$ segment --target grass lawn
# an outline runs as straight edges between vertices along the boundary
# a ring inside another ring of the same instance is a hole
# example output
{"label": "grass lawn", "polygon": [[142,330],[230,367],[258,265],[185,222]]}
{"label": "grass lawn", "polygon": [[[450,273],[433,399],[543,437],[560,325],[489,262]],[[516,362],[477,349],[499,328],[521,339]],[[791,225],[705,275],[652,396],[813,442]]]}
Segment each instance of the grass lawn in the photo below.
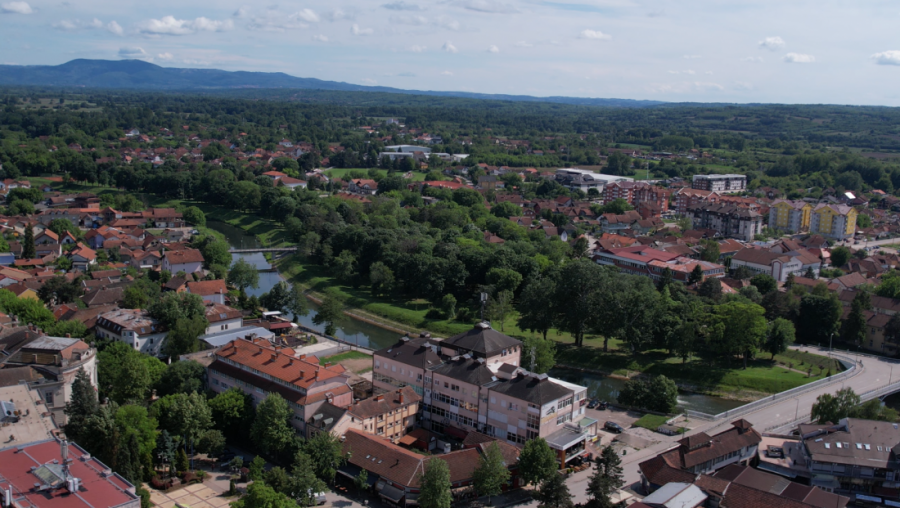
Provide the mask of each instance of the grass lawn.
{"label": "grass lawn", "polygon": [[[334,168],[336,169],[331,169],[325,172],[326,175],[333,178],[342,178],[350,172],[353,171],[361,171],[367,174],[370,168]],[[412,181],[424,181],[426,173],[419,171],[412,171]],[[382,177],[387,175],[388,171],[384,169],[378,169],[377,171]]]}
{"label": "grass lawn", "polygon": [[657,428],[665,424],[669,417],[665,416],[650,414],[646,414],[632,424],[635,427],[641,427],[655,432]]}
{"label": "grass lawn", "polygon": [[239,228],[256,237],[264,246],[273,247],[292,245],[280,223],[257,215],[237,211],[221,207],[200,201],[161,198],[150,196],[150,205],[156,207],[183,207],[196,206],[206,215],[207,221],[216,221],[223,222]]}
{"label": "grass lawn", "polygon": [[343,353],[320,359],[320,365],[324,365],[326,363],[330,363],[335,364],[345,360],[349,360],[362,359],[368,360],[372,358],[372,356],[358,351],[348,351]]}

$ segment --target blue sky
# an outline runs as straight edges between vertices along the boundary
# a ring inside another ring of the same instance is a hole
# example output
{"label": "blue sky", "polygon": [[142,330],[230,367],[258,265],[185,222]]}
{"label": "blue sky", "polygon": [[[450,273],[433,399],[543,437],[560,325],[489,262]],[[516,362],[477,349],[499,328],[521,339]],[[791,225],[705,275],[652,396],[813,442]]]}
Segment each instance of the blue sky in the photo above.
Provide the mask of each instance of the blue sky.
{"label": "blue sky", "polygon": [[244,0],[123,2],[103,0],[0,0],[0,64],[59,64],[75,58],[117,59],[140,58],[163,66],[282,72],[297,76],[410,89],[451,90],[544,96],[608,97],[673,101],[872,104],[900,106],[900,1],[710,0],[356,0],[249,2]]}

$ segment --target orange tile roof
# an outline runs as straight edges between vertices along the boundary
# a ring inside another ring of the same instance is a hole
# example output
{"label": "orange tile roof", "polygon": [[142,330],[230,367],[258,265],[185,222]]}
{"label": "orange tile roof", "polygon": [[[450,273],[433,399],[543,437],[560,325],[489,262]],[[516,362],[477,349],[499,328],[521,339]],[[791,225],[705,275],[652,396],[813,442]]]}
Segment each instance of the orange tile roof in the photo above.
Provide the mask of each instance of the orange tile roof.
{"label": "orange tile roof", "polygon": [[215,280],[194,282],[188,282],[187,287],[188,291],[193,294],[204,296],[227,293],[227,288],[224,280],[220,279]]}
{"label": "orange tile roof", "polygon": [[343,375],[345,370],[341,365],[334,365],[327,368],[311,362],[305,357],[297,358],[277,351],[273,348],[259,344],[255,344],[243,339],[236,339],[216,352],[217,357],[227,362],[231,362],[251,368],[260,373],[267,375],[303,389],[308,389],[316,383]]}

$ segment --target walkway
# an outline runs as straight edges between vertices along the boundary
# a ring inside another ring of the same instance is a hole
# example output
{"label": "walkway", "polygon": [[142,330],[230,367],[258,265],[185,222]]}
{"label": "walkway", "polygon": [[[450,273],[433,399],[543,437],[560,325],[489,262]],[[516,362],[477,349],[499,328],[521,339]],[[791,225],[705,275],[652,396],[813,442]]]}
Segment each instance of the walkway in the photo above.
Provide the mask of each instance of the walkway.
{"label": "walkway", "polygon": [[262,248],[240,249],[229,249],[229,252],[233,254],[260,253],[264,253],[287,252],[296,252],[298,248],[296,247],[283,247],[279,248]]}

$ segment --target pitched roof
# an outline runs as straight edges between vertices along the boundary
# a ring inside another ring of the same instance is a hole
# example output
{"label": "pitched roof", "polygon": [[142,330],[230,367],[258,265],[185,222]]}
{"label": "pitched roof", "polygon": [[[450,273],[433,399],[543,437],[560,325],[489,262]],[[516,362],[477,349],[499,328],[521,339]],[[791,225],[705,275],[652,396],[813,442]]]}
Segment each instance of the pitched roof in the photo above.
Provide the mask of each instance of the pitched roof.
{"label": "pitched roof", "polygon": [[404,338],[392,346],[376,351],[373,356],[382,357],[408,365],[424,369],[428,369],[440,365],[443,361],[439,354],[435,351],[438,347],[439,342],[423,338],[418,338],[414,339]]}
{"label": "pitched roof", "polygon": [[434,373],[439,374],[464,382],[478,386],[482,386],[497,380],[492,371],[483,363],[475,359],[471,358],[460,357],[456,361],[452,360],[444,363],[439,366],[432,369]]}
{"label": "pitched roof", "polygon": [[188,249],[173,251],[171,250],[166,252],[163,257],[168,260],[170,264],[184,264],[189,263],[204,262],[204,258],[202,254],[198,249]]}
{"label": "pitched roof", "polygon": [[407,386],[378,396],[368,398],[360,401],[348,407],[348,411],[354,416],[358,418],[365,419],[374,417],[378,415],[383,415],[414,403],[420,402],[424,399],[414,391],[411,386]]}
{"label": "pitched roof", "polygon": [[790,261],[790,257],[783,254],[774,253],[767,250],[751,248],[744,248],[736,253],[731,259],[766,266],[770,266],[772,262],[778,260],[784,262]]}
{"label": "pitched roof", "polygon": [[227,288],[224,280],[220,279],[215,280],[211,280],[195,282],[186,282],[187,290],[192,294],[204,296],[227,293]]}
{"label": "pitched roof", "polygon": [[490,387],[490,390],[540,406],[550,402],[571,395],[575,395],[573,391],[560,384],[554,382],[548,377],[544,375],[529,375],[521,373],[517,376],[509,380],[505,380],[494,386]]}
{"label": "pitched roof", "polygon": [[522,345],[522,342],[499,332],[495,330],[485,323],[478,323],[471,330],[456,335],[445,340],[440,345],[451,348],[461,352],[473,352],[488,356],[498,353],[505,349]]}
{"label": "pitched roof", "polygon": [[274,348],[253,343],[243,339],[236,339],[216,352],[216,357],[225,360],[254,369],[262,374],[275,378],[302,389],[308,389],[317,382],[338,377],[344,375],[345,369],[339,365],[334,365],[327,368],[320,366],[317,361],[313,362],[303,357],[297,358],[274,349]]}

